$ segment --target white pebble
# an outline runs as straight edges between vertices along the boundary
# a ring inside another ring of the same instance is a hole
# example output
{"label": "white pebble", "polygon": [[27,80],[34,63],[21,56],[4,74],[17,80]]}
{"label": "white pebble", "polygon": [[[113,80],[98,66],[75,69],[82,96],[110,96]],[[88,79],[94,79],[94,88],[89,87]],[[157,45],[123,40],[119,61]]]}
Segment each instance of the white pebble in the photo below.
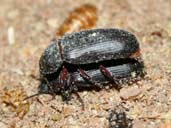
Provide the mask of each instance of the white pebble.
{"label": "white pebble", "polygon": [[8,42],[11,46],[12,45],[15,43],[15,39],[14,28],[13,27],[9,27],[7,31],[8,36],[7,34],[8,38]]}

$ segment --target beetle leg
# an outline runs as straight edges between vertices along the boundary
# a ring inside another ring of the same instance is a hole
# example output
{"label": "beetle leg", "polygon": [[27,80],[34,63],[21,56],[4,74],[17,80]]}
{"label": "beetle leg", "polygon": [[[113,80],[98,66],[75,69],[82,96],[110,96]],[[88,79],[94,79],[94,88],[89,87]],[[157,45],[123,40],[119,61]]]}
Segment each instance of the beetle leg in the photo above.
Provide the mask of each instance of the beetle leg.
{"label": "beetle leg", "polygon": [[66,68],[64,66],[61,72],[60,71],[59,78],[60,84],[66,84],[66,81],[68,77],[68,72]]}
{"label": "beetle leg", "polygon": [[109,72],[111,71],[107,71],[109,70],[102,65],[100,65],[99,68],[101,72],[105,77],[106,78],[113,83],[115,83],[115,88],[118,89],[119,89],[119,86],[117,85],[120,85],[120,81],[119,83],[120,80],[114,76],[111,76],[113,75]]}
{"label": "beetle leg", "polygon": [[82,108],[83,111],[84,109],[84,103],[82,99],[78,93],[79,92],[74,92],[78,99],[81,104]]}
{"label": "beetle leg", "polygon": [[81,77],[86,81],[93,85],[94,85],[99,88],[103,88],[103,85],[99,84],[98,82],[93,80],[83,69],[78,69],[78,73],[79,72]]}
{"label": "beetle leg", "polygon": [[62,87],[61,89],[61,93],[63,100],[69,101],[68,100],[70,99],[72,90],[70,86],[70,76],[66,68],[64,66],[63,68],[59,75],[59,82]]}
{"label": "beetle leg", "polygon": [[55,99],[56,94],[55,93],[53,89],[50,85],[49,80],[48,82],[47,78],[43,78],[46,82],[47,86],[49,87],[50,91],[52,94],[52,100]]}

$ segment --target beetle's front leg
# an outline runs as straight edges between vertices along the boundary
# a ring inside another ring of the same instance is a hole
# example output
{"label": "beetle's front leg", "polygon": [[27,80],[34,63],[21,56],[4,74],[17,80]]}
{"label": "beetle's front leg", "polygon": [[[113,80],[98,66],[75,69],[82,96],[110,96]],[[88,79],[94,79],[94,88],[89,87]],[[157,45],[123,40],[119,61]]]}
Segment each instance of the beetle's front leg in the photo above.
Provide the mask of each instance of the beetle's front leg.
{"label": "beetle's front leg", "polygon": [[93,80],[83,69],[78,69],[78,73],[79,72],[81,77],[86,81],[92,85],[93,85],[99,88],[104,88],[102,84],[98,83],[98,82]]}
{"label": "beetle's front leg", "polygon": [[71,97],[72,89],[71,84],[70,75],[66,68],[64,66],[63,68],[59,75],[59,84],[61,85],[60,89],[62,90],[60,90],[62,98],[64,101],[69,101]]}

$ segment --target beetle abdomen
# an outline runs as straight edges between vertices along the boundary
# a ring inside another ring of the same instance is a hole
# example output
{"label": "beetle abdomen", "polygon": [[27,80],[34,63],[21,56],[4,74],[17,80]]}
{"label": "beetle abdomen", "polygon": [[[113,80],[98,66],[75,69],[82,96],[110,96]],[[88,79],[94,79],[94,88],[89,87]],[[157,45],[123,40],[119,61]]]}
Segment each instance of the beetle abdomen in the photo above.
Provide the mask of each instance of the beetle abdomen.
{"label": "beetle abdomen", "polygon": [[[125,79],[129,80],[126,82],[133,81],[141,77],[144,77],[145,74],[143,68],[144,70],[144,64],[142,62],[136,61],[135,61],[131,63],[125,63],[117,65],[115,65],[107,67],[106,68],[111,74],[114,78],[116,78],[121,81]],[[99,69],[93,69],[91,70],[87,70],[86,73],[94,80],[99,83],[104,85],[107,84],[107,86],[110,82],[109,80],[105,78],[105,76],[101,73]],[[91,87],[91,85],[84,80],[80,75],[78,72],[74,72],[76,73],[70,73],[72,78],[77,86],[78,87]]]}

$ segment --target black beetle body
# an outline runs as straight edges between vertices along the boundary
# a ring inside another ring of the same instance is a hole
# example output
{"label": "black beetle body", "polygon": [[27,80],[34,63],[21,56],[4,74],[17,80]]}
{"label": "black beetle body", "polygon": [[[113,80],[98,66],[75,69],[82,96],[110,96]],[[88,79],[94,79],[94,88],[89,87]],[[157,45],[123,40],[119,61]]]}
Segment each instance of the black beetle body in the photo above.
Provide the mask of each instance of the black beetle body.
{"label": "black beetle body", "polygon": [[41,58],[39,63],[40,65],[40,72],[43,76],[44,75],[50,74],[56,72],[64,62],[70,63],[73,64],[82,64],[99,63],[97,62],[104,61],[114,59],[128,58],[130,56],[135,53],[139,50],[139,45],[137,40],[135,36],[132,34],[126,31],[117,29],[93,29],[95,30],[90,30],[69,34],[61,38],[62,39],[53,40],[51,45],[46,49]]}
{"label": "black beetle body", "polygon": [[103,88],[105,84],[112,84],[116,85],[116,89],[120,89],[120,85],[125,82],[130,81],[130,79],[137,79],[144,76],[144,72],[143,70],[144,66],[140,56],[139,44],[135,36],[127,31],[116,29],[96,29],[92,30],[87,30],[79,32],[66,35],[59,39],[53,40],[51,45],[47,47],[41,57],[39,62],[40,68],[40,74],[43,78],[39,87],[39,94],[45,93],[56,94],[61,94],[64,100],[68,100],[72,92],[76,93],[80,89],[97,87],[98,88]]}

